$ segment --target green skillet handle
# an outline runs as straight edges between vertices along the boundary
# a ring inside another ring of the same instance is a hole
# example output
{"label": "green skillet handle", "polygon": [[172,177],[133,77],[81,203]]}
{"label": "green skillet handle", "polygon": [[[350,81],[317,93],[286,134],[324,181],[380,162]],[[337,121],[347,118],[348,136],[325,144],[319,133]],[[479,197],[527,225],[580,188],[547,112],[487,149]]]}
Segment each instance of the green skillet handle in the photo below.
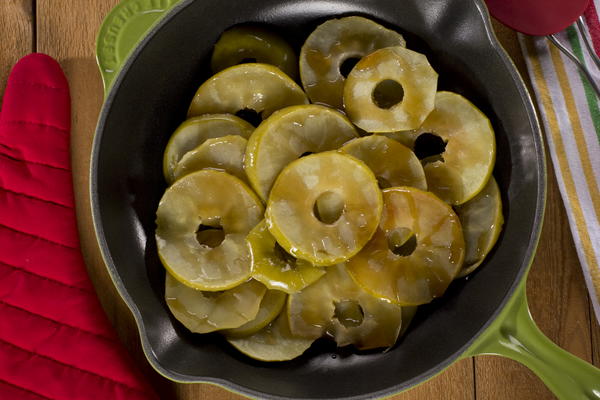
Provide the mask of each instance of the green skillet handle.
{"label": "green skillet handle", "polygon": [[96,46],[97,61],[103,81],[105,97],[107,95],[113,82],[129,55],[153,25],[181,0],[122,0],[117,6],[113,8],[104,20],[97,37]]}
{"label": "green skillet handle", "polygon": [[499,316],[492,324],[475,342],[467,352],[466,356],[488,354],[501,355],[522,363],[534,372],[559,399],[600,399],[600,370],[560,348],[556,345],[541,332],[532,319],[528,307],[525,291],[525,280],[523,280],[513,297]]}

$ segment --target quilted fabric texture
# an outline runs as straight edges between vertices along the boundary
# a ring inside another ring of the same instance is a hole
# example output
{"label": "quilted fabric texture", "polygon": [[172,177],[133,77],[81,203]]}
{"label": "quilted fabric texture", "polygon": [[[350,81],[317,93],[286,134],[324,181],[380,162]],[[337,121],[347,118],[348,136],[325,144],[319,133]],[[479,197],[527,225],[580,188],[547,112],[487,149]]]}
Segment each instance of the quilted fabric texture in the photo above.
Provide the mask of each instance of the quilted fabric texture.
{"label": "quilted fabric texture", "polygon": [[14,67],[8,82],[0,116],[0,399],[105,400],[142,400],[158,398],[132,363],[113,330],[102,309],[87,275],[80,251],[75,216],[69,155],[70,101],[68,84],[58,64],[46,55],[34,54],[24,58]]}

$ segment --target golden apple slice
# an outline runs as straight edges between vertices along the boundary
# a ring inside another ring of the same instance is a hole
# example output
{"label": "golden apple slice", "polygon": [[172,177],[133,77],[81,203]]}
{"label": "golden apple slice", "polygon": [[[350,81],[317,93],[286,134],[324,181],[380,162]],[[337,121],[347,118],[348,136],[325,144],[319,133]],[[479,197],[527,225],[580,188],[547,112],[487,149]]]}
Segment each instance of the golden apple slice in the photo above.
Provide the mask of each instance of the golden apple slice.
{"label": "golden apple slice", "polygon": [[[176,279],[193,288],[208,291],[217,291],[231,288],[247,280],[251,274],[251,256],[249,247],[245,239],[250,230],[261,220],[264,210],[260,201],[248,187],[237,178],[224,172],[212,170],[202,170],[184,176],[167,189],[159,203],[156,222],[156,241],[160,258],[164,266]],[[215,234],[222,236],[215,241]]]}
{"label": "golden apple slice", "polygon": [[441,156],[443,160],[428,163],[424,165],[429,190],[448,203],[454,205],[465,203],[481,191],[491,176],[495,161],[495,135],[489,119],[475,106],[462,96],[451,92],[438,92],[435,98],[435,108],[429,115],[422,125],[415,133],[419,134],[430,133],[439,136],[446,144],[445,149]]}
{"label": "golden apple slice", "polygon": [[276,112],[259,126],[250,138],[246,152],[245,163],[246,172],[253,187],[259,196],[265,201],[276,178],[284,167],[305,153],[315,153],[337,149],[346,142],[359,136],[352,124],[343,114],[327,107],[316,105],[302,105],[289,107]]}
{"label": "golden apple slice", "polygon": [[369,132],[388,132],[408,130],[418,128],[433,109],[438,75],[429,64],[425,55],[407,49],[403,47],[388,47],[374,52],[362,58],[350,73],[344,86],[344,101],[345,109],[351,121],[359,127]]}
{"label": "golden apple slice", "polygon": [[236,328],[226,329],[220,332],[228,337],[233,338],[248,336],[259,331],[273,321],[281,312],[286,303],[287,295],[283,292],[276,290],[267,290],[260,304],[260,307],[255,318],[244,324]]}
{"label": "golden apple slice", "polygon": [[375,135],[380,135],[394,140],[414,151],[414,147],[415,141],[418,135],[412,130],[404,131],[384,132],[378,133]]}
{"label": "golden apple slice", "polygon": [[286,313],[282,312],[274,321],[259,331],[247,337],[235,338],[227,338],[228,342],[241,352],[250,357],[262,361],[284,361],[293,359],[301,355],[310,347],[314,340],[302,338],[294,335],[290,332]]}
{"label": "golden apple slice", "polygon": [[332,265],[346,260],[358,252],[371,237],[377,227],[382,207],[382,197],[375,177],[366,165],[353,157],[341,153],[330,151],[303,157],[289,164],[281,173],[275,182],[268,200],[265,216],[269,230],[276,240],[289,254],[320,266]]}
{"label": "golden apple slice", "polygon": [[208,139],[213,138],[232,135],[237,135],[247,139],[249,138],[254,129],[252,125],[242,119],[230,114],[213,114],[190,118],[182,123],[172,135],[166,147],[163,158],[163,171],[166,181],[170,184],[175,180],[174,175],[174,171],[178,163],[185,154],[203,143]]}
{"label": "golden apple slice", "polygon": [[295,79],[298,73],[298,63],[296,55],[291,46],[279,36],[261,27],[255,26],[239,25],[231,28],[224,32],[215,44],[211,60],[211,67],[214,73],[218,72],[229,67],[249,61],[273,65],[279,68],[291,78]]}
{"label": "golden apple slice", "polygon": [[265,285],[269,288],[283,291],[287,293],[293,293],[298,292],[318,279],[325,273],[324,269],[316,267],[307,261],[301,259],[297,259],[290,255],[277,243],[275,239],[268,230],[266,222],[263,220],[251,231],[247,237],[252,252],[253,268],[252,277]]}
{"label": "golden apple slice", "polygon": [[198,89],[192,101],[188,112],[188,116],[216,113],[227,113],[234,114],[246,110],[251,110],[257,113],[264,119],[271,115],[274,111],[288,106],[309,103],[306,95],[298,85],[278,68],[267,64],[249,63],[230,67],[216,74],[201,85]]}
{"label": "golden apple slice", "polygon": [[492,176],[484,188],[472,199],[456,208],[456,212],[461,222],[464,234],[466,250],[464,264],[458,276],[462,277],[467,275],[474,271],[483,261],[495,244],[501,232],[503,223],[502,204],[499,188],[493,176]]}
{"label": "golden apple slice", "polygon": [[396,141],[387,137],[378,135],[372,135],[353,140],[343,146],[340,150],[357,158],[365,163],[374,173],[382,189],[389,187],[402,186],[409,186],[424,190],[428,190],[424,172],[420,162],[416,156],[410,149]]}
{"label": "golden apple slice", "polygon": [[366,18],[357,16],[351,16],[338,19],[331,19],[318,26],[309,36],[302,47],[300,54],[300,72],[303,86],[312,102],[326,104],[339,109],[343,109],[343,91],[345,76],[352,67],[347,68],[347,63],[355,61],[377,49],[393,46],[405,46],[405,39],[398,33],[388,29]]}
{"label": "golden apple slice", "polygon": [[243,181],[247,181],[246,175],[244,171],[244,158],[247,142],[247,140],[240,136],[225,136],[223,137],[208,139],[199,146],[185,154],[178,163],[173,174],[176,180],[192,172],[207,168],[223,171],[235,176]]}
{"label": "golden apple slice", "polygon": [[379,227],[370,242],[354,257],[347,262],[348,271],[359,285],[374,295],[401,305],[418,305],[427,303],[443,294],[460,269],[464,259],[464,241],[460,222],[458,217],[450,207],[431,193],[408,187],[383,189],[384,207]]}
{"label": "golden apple slice", "polygon": [[402,326],[402,307],[384,300],[374,297],[355,283],[348,274],[344,265],[340,264],[329,268],[326,274],[317,282],[298,293],[290,295],[288,301],[288,315],[291,331],[296,335],[310,339],[316,339],[322,336],[332,337],[339,346],[353,345],[362,350],[393,346],[398,337]]}
{"label": "golden apple slice", "polygon": [[190,331],[196,333],[207,333],[222,329],[237,328],[255,319],[259,312],[259,307],[267,289],[257,281],[252,280],[228,290],[221,292],[204,292],[186,286],[173,277],[167,271],[165,283],[165,300],[174,317],[183,324]]}

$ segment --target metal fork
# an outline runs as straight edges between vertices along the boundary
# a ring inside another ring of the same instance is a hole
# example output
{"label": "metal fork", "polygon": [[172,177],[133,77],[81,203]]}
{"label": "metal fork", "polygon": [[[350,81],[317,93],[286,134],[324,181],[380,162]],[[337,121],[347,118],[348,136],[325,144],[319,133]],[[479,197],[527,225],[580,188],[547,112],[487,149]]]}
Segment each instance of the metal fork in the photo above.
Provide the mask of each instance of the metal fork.
{"label": "metal fork", "polygon": [[[579,59],[560,42],[555,34],[551,34],[546,37],[561,51],[576,64],[579,69],[585,76],[596,93],[596,94],[600,99],[600,89],[597,83],[596,83],[589,70]],[[584,42],[586,48],[597,68],[600,70],[600,59],[594,50],[592,45],[586,34],[583,17],[581,15],[574,25],[575,29],[579,32]]]}

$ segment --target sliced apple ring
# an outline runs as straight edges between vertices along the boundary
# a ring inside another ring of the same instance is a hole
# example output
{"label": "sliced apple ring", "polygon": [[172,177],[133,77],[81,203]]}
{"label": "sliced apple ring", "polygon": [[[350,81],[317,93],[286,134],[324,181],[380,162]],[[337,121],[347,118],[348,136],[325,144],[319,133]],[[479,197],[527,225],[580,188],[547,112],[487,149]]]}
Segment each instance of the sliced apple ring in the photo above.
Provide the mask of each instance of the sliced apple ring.
{"label": "sliced apple ring", "polygon": [[239,327],[255,319],[259,312],[259,308],[267,290],[263,285],[256,281],[252,280],[222,292],[204,292],[186,286],[173,277],[167,271],[165,282],[165,299],[168,307],[177,320],[193,333],[206,333],[218,330]]}
{"label": "sliced apple ring", "polygon": [[374,173],[379,183],[380,188],[384,189],[389,187],[402,186],[408,186],[415,187],[422,190],[427,190],[427,184],[422,165],[414,153],[407,147],[392,139],[378,135],[372,135],[350,141],[340,149],[343,152],[351,155],[364,162]]}
{"label": "sliced apple ring", "polygon": [[464,259],[464,241],[460,222],[458,217],[450,207],[431,193],[408,187],[383,189],[384,207],[379,227],[370,242],[354,257],[347,262],[348,271],[359,285],[374,295],[400,305],[418,305],[427,303],[443,294],[460,269]]}
{"label": "sliced apple ring", "polygon": [[406,131],[382,132],[375,135],[380,135],[394,140],[414,151],[414,146],[417,135],[411,130]]}
{"label": "sliced apple ring", "polygon": [[331,151],[306,156],[291,163],[281,172],[274,185],[268,200],[265,216],[269,230],[283,248],[290,254],[319,266],[332,265],[346,260],[356,254],[371,237],[377,228],[382,208],[382,196],[375,177],[366,165],[353,157],[340,153]]}
{"label": "sliced apple ring", "polygon": [[[178,280],[188,286],[205,291],[218,291],[231,288],[247,280],[251,274],[251,256],[249,247],[245,239],[250,230],[261,220],[264,209],[259,199],[242,181],[224,172],[212,170],[201,170],[185,176],[177,181],[166,190],[158,206],[156,222],[156,240],[160,259],[167,270]],[[198,237],[206,233],[221,233],[221,240],[201,240]]]}
{"label": "sliced apple ring", "polygon": [[246,62],[255,62],[268,64],[276,66],[293,79],[297,78],[298,70],[298,66],[296,54],[290,45],[278,35],[261,27],[255,26],[239,25],[226,30],[215,44],[211,60],[211,67],[213,72],[216,73],[229,67]]}
{"label": "sliced apple ring", "polygon": [[463,229],[465,241],[465,258],[463,267],[457,277],[463,277],[474,271],[483,261],[494,246],[501,232],[503,223],[502,204],[499,188],[493,176],[492,176],[484,188],[472,199],[456,208],[456,212],[461,222]]}
{"label": "sliced apple ring", "polygon": [[302,47],[300,54],[300,73],[303,86],[312,102],[326,104],[339,109],[343,109],[343,90],[345,79],[345,75],[342,70],[346,69],[346,63],[356,60],[381,48],[393,46],[405,46],[405,41],[402,35],[386,28],[375,22],[359,16],[351,16],[338,19],[331,19],[318,26],[309,36]]}
{"label": "sliced apple ring", "polygon": [[301,355],[310,347],[314,340],[302,338],[294,335],[290,332],[286,313],[282,312],[274,321],[259,331],[249,336],[238,338],[227,338],[227,341],[242,353],[254,359],[262,361],[284,361],[293,359]]}
{"label": "sliced apple ring", "polygon": [[207,168],[223,171],[235,176],[243,181],[247,181],[246,175],[244,171],[244,157],[247,144],[247,140],[240,136],[235,136],[231,135],[217,138],[208,139],[199,146],[185,154],[178,163],[173,174],[175,180],[192,172]]}
{"label": "sliced apple ring", "polygon": [[185,154],[203,143],[208,139],[213,138],[231,135],[237,135],[247,139],[249,138],[254,129],[252,125],[242,119],[230,114],[213,114],[190,118],[182,123],[172,135],[166,147],[163,158],[163,171],[166,181],[170,184],[175,180],[174,175],[174,171],[178,163]]}
{"label": "sliced apple ring", "polygon": [[235,114],[241,111],[250,110],[259,114],[263,120],[277,110],[288,106],[309,103],[306,95],[298,85],[278,68],[270,65],[257,63],[248,63],[230,67],[216,74],[210,78],[199,87],[191,103],[188,113],[188,117],[205,114],[218,113],[226,113]]}
{"label": "sliced apple ring", "polygon": [[288,293],[295,293],[319,279],[326,271],[322,268],[317,267],[306,261],[301,259],[297,259],[290,255],[277,243],[275,239],[268,230],[266,222],[263,220],[248,234],[247,240],[251,247],[253,268],[252,277],[265,285],[271,289],[276,289]]}
{"label": "sliced apple ring", "polygon": [[302,105],[288,107],[273,114],[258,127],[250,138],[246,152],[245,163],[246,172],[251,183],[258,195],[265,201],[276,178],[284,167],[305,153],[315,153],[337,149],[346,142],[359,136],[351,122],[341,113],[330,108],[318,105]]}
{"label": "sliced apple ring", "polygon": [[451,92],[438,92],[435,99],[435,108],[429,115],[420,128],[415,131],[416,134],[430,133],[439,136],[446,144],[445,149],[441,156],[443,160],[427,163],[424,168],[427,179],[429,190],[448,203],[454,205],[459,205],[471,199],[481,191],[491,176],[495,161],[496,144],[494,131],[488,118],[474,105],[462,96]]}
{"label": "sliced apple ring", "polygon": [[418,128],[433,109],[438,75],[430,65],[425,55],[407,49],[403,47],[388,47],[374,52],[362,58],[350,73],[344,86],[344,101],[345,109],[351,121],[359,127],[369,132],[388,132],[408,130]]}
{"label": "sliced apple ring", "polygon": [[393,346],[398,337],[402,326],[402,307],[384,300],[374,297],[356,284],[348,274],[344,265],[340,264],[329,268],[325,276],[312,285],[298,293],[290,295],[288,299],[288,316],[291,330],[295,335],[310,339],[316,339],[322,336],[327,336],[333,338],[339,346],[353,345],[362,350]]}
{"label": "sliced apple ring", "polygon": [[236,328],[222,330],[221,333],[231,338],[238,337],[248,336],[257,332],[273,321],[281,312],[285,306],[287,297],[286,293],[276,290],[267,290],[261,301],[259,310],[255,318],[244,324]]}

